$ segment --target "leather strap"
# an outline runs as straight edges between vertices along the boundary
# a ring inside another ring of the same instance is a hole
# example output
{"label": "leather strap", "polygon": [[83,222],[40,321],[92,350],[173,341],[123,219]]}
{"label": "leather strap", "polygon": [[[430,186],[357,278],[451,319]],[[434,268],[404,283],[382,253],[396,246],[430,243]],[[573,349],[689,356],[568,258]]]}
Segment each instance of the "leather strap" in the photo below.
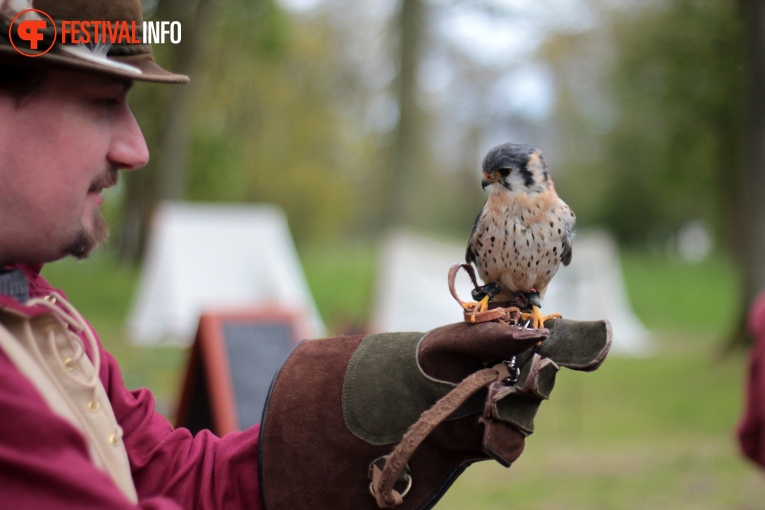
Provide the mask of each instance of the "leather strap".
{"label": "leather strap", "polygon": [[423,413],[415,424],[411,426],[401,441],[388,457],[381,475],[373,477],[371,488],[380,509],[394,508],[403,502],[401,495],[393,489],[393,485],[406,464],[416,449],[427,437],[432,431],[476,392],[501,378],[502,374],[495,368],[487,368],[474,373],[466,378],[450,392],[439,400],[429,409]]}

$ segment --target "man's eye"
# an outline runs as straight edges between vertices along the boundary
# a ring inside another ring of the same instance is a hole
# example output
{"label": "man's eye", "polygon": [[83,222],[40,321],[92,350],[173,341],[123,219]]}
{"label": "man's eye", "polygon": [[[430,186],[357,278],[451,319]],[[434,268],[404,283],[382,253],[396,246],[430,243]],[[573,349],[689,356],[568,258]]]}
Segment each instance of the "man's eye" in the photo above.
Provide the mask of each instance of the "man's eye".
{"label": "man's eye", "polygon": [[100,105],[108,108],[112,108],[118,106],[121,102],[119,98],[113,97],[106,97],[99,99],[95,102]]}

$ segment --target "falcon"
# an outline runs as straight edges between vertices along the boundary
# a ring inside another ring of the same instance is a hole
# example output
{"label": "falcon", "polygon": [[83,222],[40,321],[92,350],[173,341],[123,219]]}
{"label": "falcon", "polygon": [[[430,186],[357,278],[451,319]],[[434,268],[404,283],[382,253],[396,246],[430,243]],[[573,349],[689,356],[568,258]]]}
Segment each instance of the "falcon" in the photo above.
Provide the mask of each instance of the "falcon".
{"label": "falcon", "polygon": [[485,285],[472,295],[478,303],[467,304],[481,311],[488,309],[488,302],[506,302],[525,310],[521,320],[529,320],[532,328],[544,328],[544,320],[561,314],[542,315],[540,307],[548,285],[561,264],[569,265],[572,255],[572,242],[576,217],[572,210],[557,194],[541,151],[527,144],[505,143],[490,150],[483,160],[482,167],[483,176],[482,187],[488,191],[488,197],[474,224],[466,252],[466,263],[474,264]]}

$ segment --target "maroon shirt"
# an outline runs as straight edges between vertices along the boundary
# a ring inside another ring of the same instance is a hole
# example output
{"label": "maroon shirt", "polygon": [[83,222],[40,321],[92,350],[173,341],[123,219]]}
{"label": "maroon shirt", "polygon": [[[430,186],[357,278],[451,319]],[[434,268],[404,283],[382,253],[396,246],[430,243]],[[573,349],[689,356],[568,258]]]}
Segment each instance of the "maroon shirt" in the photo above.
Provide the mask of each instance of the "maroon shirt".
{"label": "maroon shirt", "polygon": [[750,309],[748,319],[748,329],[755,342],[750,355],[746,394],[746,400],[744,414],[737,428],[737,433],[742,451],[750,459],[765,468],[765,292],[756,299]]}
{"label": "maroon shirt", "polygon": [[[124,432],[123,438],[139,500],[138,506],[131,504],[107,475],[91,463],[85,439],[76,428],[52,412],[33,384],[23,375],[0,349],[0,507],[17,510],[124,509],[260,509],[257,458],[259,426],[220,438],[205,430],[194,436],[186,429],[174,429],[164,417],[154,411],[154,398],[147,389],[130,391],[126,388],[117,362],[101,345],[99,340],[100,375],[117,419]],[[30,297],[42,297],[54,290],[39,274],[40,266],[17,265],[26,274],[30,284]],[[0,307],[20,310],[33,316],[49,311],[22,306],[10,297],[0,295]]]}

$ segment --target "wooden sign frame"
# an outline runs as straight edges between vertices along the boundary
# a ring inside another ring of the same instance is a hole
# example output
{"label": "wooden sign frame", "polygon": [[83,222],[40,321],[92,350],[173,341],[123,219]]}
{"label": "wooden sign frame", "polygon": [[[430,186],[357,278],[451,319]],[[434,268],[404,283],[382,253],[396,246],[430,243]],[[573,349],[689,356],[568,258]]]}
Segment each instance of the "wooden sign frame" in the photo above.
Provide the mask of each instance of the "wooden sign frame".
{"label": "wooden sign frame", "polygon": [[176,426],[189,428],[193,433],[209,428],[218,436],[241,430],[230,364],[224,337],[224,326],[234,324],[248,325],[255,324],[282,324],[288,326],[292,336],[291,341],[293,346],[303,339],[301,324],[305,324],[305,318],[296,312],[280,308],[256,308],[245,310],[209,311],[201,315],[194,343],[191,348],[176,419]]}

